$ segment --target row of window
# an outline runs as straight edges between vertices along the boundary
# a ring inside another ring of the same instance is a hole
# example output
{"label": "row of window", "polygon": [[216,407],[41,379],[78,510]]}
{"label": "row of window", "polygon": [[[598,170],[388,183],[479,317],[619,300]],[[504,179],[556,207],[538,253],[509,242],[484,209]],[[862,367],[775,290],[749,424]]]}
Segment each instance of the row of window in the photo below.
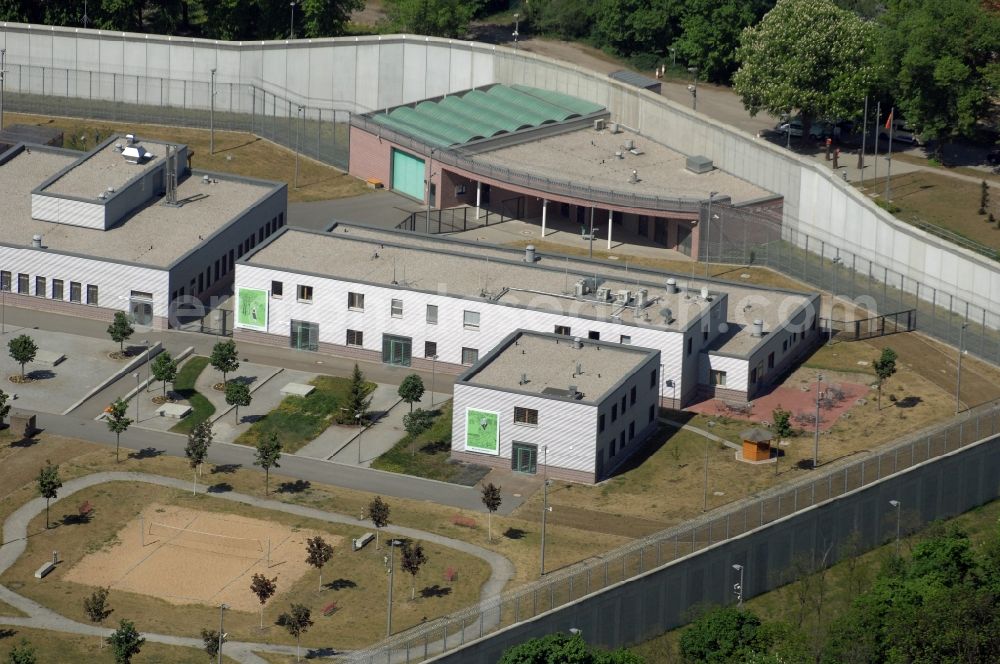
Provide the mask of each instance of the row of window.
{"label": "row of window", "polygon": [[[559,335],[572,336],[571,327],[563,325],[554,325],[554,333]],[[591,340],[600,340],[600,331],[589,330],[586,337]],[[631,335],[620,335],[618,343],[625,345],[631,345]]]}
{"label": "row of window", "polygon": [[[364,332],[360,330],[347,329],[345,342],[347,346],[360,348],[364,346]],[[478,361],[478,348],[462,347],[461,363],[465,365],[471,365]],[[436,341],[424,341],[424,357],[427,359],[436,359],[438,355],[438,346]]]}
{"label": "row of window", "polygon": [[[628,443],[631,443],[635,437],[635,419],[629,423],[627,429],[622,430],[616,440],[613,436],[609,441],[608,446],[609,454],[609,458],[614,458],[617,452],[622,451]],[[651,424],[655,418],[656,406],[651,404],[648,411],[648,419],[647,424]]]}
{"label": "row of window", "polygon": [[[34,276],[34,290],[31,289],[31,275],[19,272],[16,276],[16,293],[58,300],[66,300],[66,282],[62,279],[51,279],[41,276]],[[86,292],[86,304],[99,306],[99,293],[97,285],[87,284],[84,292],[84,286],[81,282],[69,281],[69,302],[83,303],[83,293]],[[0,271],[0,290],[12,292],[14,275],[8,271]]]}

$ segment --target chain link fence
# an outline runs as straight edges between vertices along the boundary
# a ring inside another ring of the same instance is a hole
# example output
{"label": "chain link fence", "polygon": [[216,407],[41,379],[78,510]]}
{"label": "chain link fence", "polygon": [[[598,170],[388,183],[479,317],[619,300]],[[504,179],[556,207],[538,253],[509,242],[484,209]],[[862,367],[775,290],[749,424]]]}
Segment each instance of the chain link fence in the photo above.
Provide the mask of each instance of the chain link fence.
{"label": "chain link fence", "polygon": [[719,509],[693,521],[660,532],[550,574],[543,578],[452,614],[409,629],[371,647],[344,656],[346,662],[373,664],[377,663],[420,662],[503,628],[566,605],[589,594],[636,577],[648,571],[832,499],[1000,433],[1000,401],[969,411],[951,421],[885,445],[860,459],[844,459],[822,467],[802,480],[777,487]]}
{"label": "chain link fence", "polygon": [[[305,105],[254,84],[197,81],[20,65],[8,65],[5,83],[4,111],[114,121],[208,129],[212,126],[221,131],[250,132],[324,163],[343,169],[348,168],[350,111]],[[67,144],[73,146],[75,137],[67,136]],[[213,114],[211,100],[215,100]]]}

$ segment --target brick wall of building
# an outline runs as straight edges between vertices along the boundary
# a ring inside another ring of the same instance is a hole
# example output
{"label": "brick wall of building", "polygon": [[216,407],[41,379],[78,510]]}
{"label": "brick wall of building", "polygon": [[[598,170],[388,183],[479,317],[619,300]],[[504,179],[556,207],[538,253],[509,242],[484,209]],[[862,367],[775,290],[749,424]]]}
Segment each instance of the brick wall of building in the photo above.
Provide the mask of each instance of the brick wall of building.
{"label": "brick wall of building", "polygon": [[[545,467],[539,462],[535,471],[539,479],[546,476],[551,479],[591,484],[595,482],[594,473],[551,466]],[[509,458],[453,450],[450,454],[452,458],[460,461],[503,470],[511,470],[511,462]]]}

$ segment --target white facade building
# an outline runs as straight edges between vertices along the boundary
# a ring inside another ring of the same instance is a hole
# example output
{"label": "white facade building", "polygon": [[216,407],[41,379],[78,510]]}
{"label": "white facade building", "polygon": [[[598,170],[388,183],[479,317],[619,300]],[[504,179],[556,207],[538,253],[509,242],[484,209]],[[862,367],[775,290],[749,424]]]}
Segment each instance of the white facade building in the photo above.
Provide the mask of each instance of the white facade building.
{"label": "white facade building", "polygon": [[519,330],[508,336],[473,367],[461,375],[454,385],[452,457],[467,462],[575,481],[591,483],[608,478],[621,463],[638,451],[657,428],[660,353],[656,350],[599,341]]}

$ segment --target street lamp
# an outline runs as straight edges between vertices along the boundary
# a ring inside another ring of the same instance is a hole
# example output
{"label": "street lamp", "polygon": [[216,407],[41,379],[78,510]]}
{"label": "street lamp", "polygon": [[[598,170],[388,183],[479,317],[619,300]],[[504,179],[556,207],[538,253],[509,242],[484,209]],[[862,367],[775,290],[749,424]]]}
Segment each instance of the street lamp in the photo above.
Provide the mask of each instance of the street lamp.
{"label": "street lamp", "polygon": [[82,19],[83,27],[86,29],[89,23],[89,18],[87,10],[87,0],[84,0],[84,13]]}
{"label": "street lamp", "polygon": [[140,422],[140,412],[139,410],[140,406],[139,402],[140,398],[140,373],[136,372],[132,375],[136,380],[137,384],[136,393],[136,423]]}
{"label": "street lamp", "polygon": [[145,348],[145,354],[146,358],[145,361],[147,370],[145,391],[148,393],[149,384],[151,381],[150,352],[150,343],[148,339],[145,339],[141,341]]}
{"label": "street lamp", "polygon": [[225,636],[224,629],[224,611],[231,607],[224,603],[220,605],[220,625],[217,655],[218,659],[217,660],[218,664],[222,664],[223,659],[223,645]]}
{"label": "street lamp", "polygon": [[394,570],[393,563],[393,557],[394,549],[398,541],[394,539],[390,539],[389,544],[389,555],[383,557],[384,563],[386,565],[388,573],[388,590],[387,613],[387,622],[386,637],[391,636],[392,630],[392,607],[393,585]]}
{"label": "street lamp", "polygon": [[549,483],[547,476],[547,445],[543,445],[543,497],[541,541],[540,572],[540,577],[545,575],[545,553],[547,513],[552,509],[548,506],[547,499],[547,490]]}
{"label": "street lamp", "polygon": [[732,568],[740,573],[740,581],[734,585],[733,591],[738,600],[738,607],[742,606],[743,599],[744,567],[739,564],[733,564]]}
{"label": "street lamp", "polygon": [[832,260],[834,271],[834,281],[833,290],[831,294],[830,311],[828,321],[828,341],[827,345],[832,345],[833,329],[833,317],[838,279],[839,275],[839,268],[843,261],[840,256],[835,256]]}
{"label": "street lamp", "polygon": [[289,2],[291,11],[290,26],[290,39],[295,39],[294,24],[294,16],[295,12],[296,2]]}
{"label": "street lamp", "polygon": [[426,188],[426,200],[425,223],[425,234],[430,234],[430,223],[429,225],[431,202],[431,190],[433,178],[437,173],[433,171],[433,155],[436,149],[432,148],[429,153],[430,163],[428,170],[429,175],[425,182]]}
{"label": "street lamp", "polygon": [[6,48],[0,49],[0,131],[3,131],[4,104],[3,102],[4,98],[5,76],[6,72],[5,67],[5,60]]}
{"label": "street lamp", "polygon": [[[358,444],[357,446],[358,450],[358,465],[361,466],[361,437],[363,433],[364,429],[362,427],[359,431],[357,438]],[[360,411],[355,414],[356,423],[360,427],[362,426],[361,422],[362,414]]]}
{"label": "street lamp", "polygon": [[697,111],[697,81],[698,67],[688,67],[688,72],[692,74],[693,83],[688,85],[688,89],[692,95],[692,105],[693,110]]}
{"label": "street lamp", "polygon": [[960,337],[958,350],[957,369],[957,380],[955,400],[955,408],[956,416],[961,410],[961,404],[960,397],[962,370],[962,362],[964,350],[964,341],[965,331],[969,324],[965,322],[961,324],[960,333]]}
{"label": "street lamp", "polygon": [[519,13],[514,13],[515,23],[515,28],[512,34],[514,42],[514,46],[513,47],[515,51],[518,49],[519,27]]}
{"label": "street lamp", "polygon": [[892,507],[896,509],[896,528],[895,551],[895,555],[899,557],[900,530],[901,502],[897,500],[890,500],[889,503]]}
{"label": "street lamp", "polygon": [[434,398],[436,370],[436,360],[438,359],[438,355],[436,354],[431,356],[432,362],[432,378],[431,401],[431,406],[433,409],[434,403]]}
{"label": "street lamp", "polygon": [[214,155],[215,142],[214,139],[214,102],[216,94],[215,88],[216,68],[211,68],[210,99],[210,154]]}
{"label": "street lamp", "polygon": [[299,167],[300,146],[301,126],[304,116],[304,106],[299,106],[297,110],[297,114],[299,117],[299,121],[296,126],[296,150],[295,163],[294,184],[294,188],[298,189]]}
{"label": "street lamp", "polygon": [[820,388],[823,377],[821,373],[817,375],[817,386],[815,416],[814,445],[813,469],[818,468],[819,435],[820,415]]}
{"label": "street lamp", "polygon": [[705,255],[706,269],[705,273],[706,279],[710,277],[710,257],[709,253],[710,227],[712,216],[712,204],[714,196],[718,194],[716,190],[709,193],[706,226],[705,228],[706,234],[704,246],[705,246]]}

